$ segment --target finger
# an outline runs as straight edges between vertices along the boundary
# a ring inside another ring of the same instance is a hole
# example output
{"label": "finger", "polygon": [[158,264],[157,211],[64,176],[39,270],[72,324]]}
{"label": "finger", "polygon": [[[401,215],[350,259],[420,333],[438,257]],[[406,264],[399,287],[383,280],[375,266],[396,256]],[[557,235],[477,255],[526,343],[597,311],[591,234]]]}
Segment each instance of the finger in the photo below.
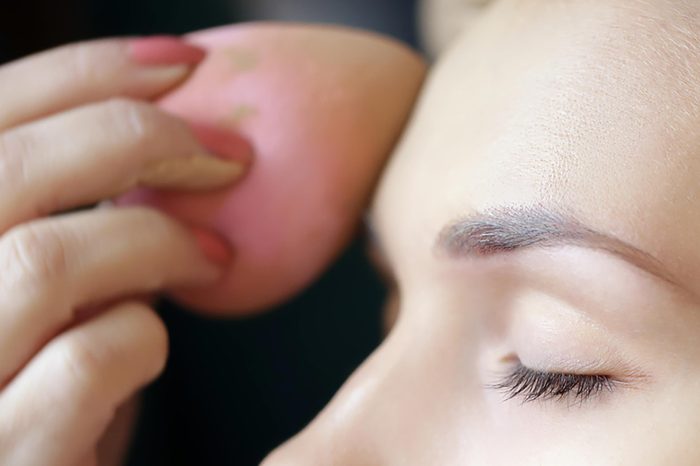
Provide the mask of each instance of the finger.
{"label": "finger", "polygon": [[117,466],[124,465],[126,461],[125,457],[132,438],[132,432],[137,421],[141,405],[141,397],[137,395],[117,409],[113,420],[99,442],[97,448],[97,458],[94,462],[95,465],[104,466]]}
{"label": "finger", "polygon": [[0,383],[7,381],[49,339],[73,321],[77,310],[82,306],[107,302],[111,299],[159,289],[207,284],[217,280],[223,272],[226,251],[212,250],[211,242],[216,240],[202,232],[191,234],[186,228],[159,212],[144,208],[103,209],[41,220],[16,227],[0,239],[0,268],[3,272],[0,288]]}
{"label": "finger", "polygon": [[160,94],[182,81],[196,64],[204,58],[205,51],[174,38],[147,38],[143,39],[113,39],[73,44],[38,54],[0,67],[0,130],[73,107],[117,96],[147,99]]}
{"label": "finger", "polygon": [[71,329],[52,340],[12,382],[0,396],[0,464],[17,466],[40,465],[72,466],[94,456],[94,448],[113,418],[117,409],[140,388],[154,379],[163,369],[167,353],[167,333],[162,323],[155,313],[142,304],[128,303],[112,309],[77,327]]}
{"label": "finger", "polygon": [[35,217],[94,202],[120,193],[137,185],[160,188],[185,189],[206,189],[219,188],[232,182],[243,174],[245,158],[251,148],[243,143],[233,149],[241,152],[225,159],[210,155],[181,120],[160,111],[147,103],[117,99],[76,109],[8,131],[0,136],[0,230]]}

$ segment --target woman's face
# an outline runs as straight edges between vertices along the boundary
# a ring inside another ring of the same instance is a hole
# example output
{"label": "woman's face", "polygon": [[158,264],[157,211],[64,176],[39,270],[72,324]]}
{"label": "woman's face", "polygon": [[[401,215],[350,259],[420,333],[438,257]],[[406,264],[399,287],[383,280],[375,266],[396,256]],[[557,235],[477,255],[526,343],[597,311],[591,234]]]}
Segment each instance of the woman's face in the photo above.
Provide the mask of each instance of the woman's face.
{"label": "woman's face", "polygon": [[386,341],[348,381],[331,403],[309,427],[268,458],[268,465],[356,464],[617,465],[699,464],[700,460],[700,297],[700,206],[700,41],[696,3],[624,1],[504,2],[496,3],[457,40],[435,68],[413,121],[383,179],[372,208],[371,221],[387,269],[395,276],[398,317]]}

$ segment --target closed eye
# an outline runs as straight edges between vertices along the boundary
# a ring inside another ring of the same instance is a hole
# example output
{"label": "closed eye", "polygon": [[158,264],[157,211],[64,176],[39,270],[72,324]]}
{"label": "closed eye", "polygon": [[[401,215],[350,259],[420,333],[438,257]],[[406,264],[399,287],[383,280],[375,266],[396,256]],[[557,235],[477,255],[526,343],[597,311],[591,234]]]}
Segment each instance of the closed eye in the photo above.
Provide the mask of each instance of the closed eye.
{"label": "closed eye", "polygon": [[604,392],[612,392],[616,386],[616,382],[610,375],[596,374],[580,374],[538,371],[526,367],[519,363],[516,367],[494,384],[487,387],[504,392],[506,400],[518,398],[525,402],[529,402],[537,400],[561,400],[565,399],[576,402],[583,402]]}

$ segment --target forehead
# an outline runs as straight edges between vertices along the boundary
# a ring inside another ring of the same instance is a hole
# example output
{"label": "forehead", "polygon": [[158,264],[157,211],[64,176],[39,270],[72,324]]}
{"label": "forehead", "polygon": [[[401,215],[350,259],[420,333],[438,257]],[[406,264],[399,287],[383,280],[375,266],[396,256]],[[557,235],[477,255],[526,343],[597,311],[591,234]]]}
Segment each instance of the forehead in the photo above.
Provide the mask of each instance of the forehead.
{"label": "forehead", "polygon": [[[524,19],[505,31],[499,24],[507,13],[496,11],[456,44],[434,70],[414,120],[386,172],[373,206],[373,220],[393,262],[422,250],[426,255],[442,227],[455,217],[482,210],[515,205],[549,204],[572,213],[584,223],[631,243],[657,257],[681,279],[700,275],[700,259],[694,239],[700,234],[700,140],[695,136],[700,125],[699,86],[700,69],[690,71],[688,63],[700,63],[696,51],[685,46],[682,51],[670,51],[658,37],[646,44],[643,36],[632,42],[618,20],[615,29],[603,23],[548,24],[546,14]],[[642,27],[630,19],[629,28]]]}

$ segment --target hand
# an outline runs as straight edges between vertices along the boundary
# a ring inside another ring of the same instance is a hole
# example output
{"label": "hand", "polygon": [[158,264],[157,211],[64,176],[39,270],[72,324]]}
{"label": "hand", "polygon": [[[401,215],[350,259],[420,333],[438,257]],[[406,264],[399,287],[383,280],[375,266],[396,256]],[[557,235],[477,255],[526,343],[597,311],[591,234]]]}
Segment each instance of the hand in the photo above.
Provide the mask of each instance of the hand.
{"label": "hand", "polygon": [[[115,418],[115,411],[162,370],[167,354],[167,333],[161,321],[145,303],[124,298],[165,288],[208,284],[218,279],[227,260],[225,247],[213,235],[181,225],[158,212],[144,208],[111,208],[59,214],[68,210],[98,202],[137,185],[174,189],[213,189],[230,183],[242,175],[243,165],[209,156],[184,123],[144,102],[182,82],[204,53],[173,39],[110,40],[63,47],[0,68],[0,464],[13,466],[36,465],[97,465],[99,440]],[[100,463],[115,464],[121,452],[111,449],[108,457],[99,457]],[[80,317],[85,308],[99,311]]]}

